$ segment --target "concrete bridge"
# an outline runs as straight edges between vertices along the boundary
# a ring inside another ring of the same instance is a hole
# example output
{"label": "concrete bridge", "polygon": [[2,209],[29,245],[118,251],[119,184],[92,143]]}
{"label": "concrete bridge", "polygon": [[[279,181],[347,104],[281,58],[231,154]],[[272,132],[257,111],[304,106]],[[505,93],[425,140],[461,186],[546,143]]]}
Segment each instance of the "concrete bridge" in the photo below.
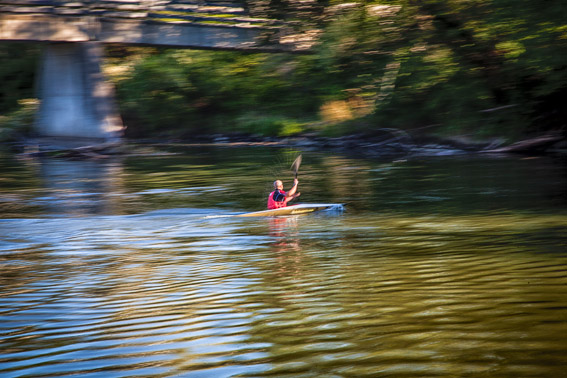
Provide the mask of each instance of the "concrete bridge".
{"label": "concrete bridge", "polygon": [[101,68],[101,61],[103,57],[103,44],[119,44],[204,49],[238,50],[264,52],[300,52],[309,48],[311,41],[303,35],[297,39],[281,21],[248,17],[244,8],[234,3],[214,0],[93,0],[0,0],[0,41],[21,41],[45,44],[38,83],[40,107],[36,121],[36,130],[41,136],[101,139],[107,141],[121,137],[123,125],[115,103],[113,86],[104,79]]}

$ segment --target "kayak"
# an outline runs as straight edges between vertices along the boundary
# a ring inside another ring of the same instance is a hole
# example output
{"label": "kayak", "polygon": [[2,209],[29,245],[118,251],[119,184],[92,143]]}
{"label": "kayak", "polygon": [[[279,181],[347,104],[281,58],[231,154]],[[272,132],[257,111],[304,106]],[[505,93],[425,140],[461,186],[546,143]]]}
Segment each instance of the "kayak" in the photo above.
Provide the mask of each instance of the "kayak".
{"label": "kayak", "polygon": [[341,204],[298,204],[281,208],[268,210],[259,211],[235,215],[237,217],[253,217],[274,216],[278,216],[297,215],[310,213],[320,211],[331,211],[340,212],[344,211],[344,206]]}

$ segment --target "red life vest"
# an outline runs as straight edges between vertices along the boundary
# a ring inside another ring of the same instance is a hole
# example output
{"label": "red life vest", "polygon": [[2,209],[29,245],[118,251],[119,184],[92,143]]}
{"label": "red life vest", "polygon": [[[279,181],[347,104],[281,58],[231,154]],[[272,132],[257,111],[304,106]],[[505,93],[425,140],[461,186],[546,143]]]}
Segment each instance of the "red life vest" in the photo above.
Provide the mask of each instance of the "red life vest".
{"label": "red life vest", "polygon": [[[286,198],[282,201],[275,201],[273,197],[274,197],[275,190],[269,194],[267,205],[268,209],[276,209],[284,207],[286,207],[288,199]],[[282,190],[283,191],[278,191],[285,196],[286,192]]]}

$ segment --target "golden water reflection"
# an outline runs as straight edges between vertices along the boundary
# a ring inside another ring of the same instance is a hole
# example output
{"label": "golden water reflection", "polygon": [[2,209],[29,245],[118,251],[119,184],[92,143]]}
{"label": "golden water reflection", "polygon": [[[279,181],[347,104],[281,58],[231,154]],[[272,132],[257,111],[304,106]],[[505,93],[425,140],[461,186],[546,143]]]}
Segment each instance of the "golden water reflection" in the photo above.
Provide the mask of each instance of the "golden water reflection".
{"label": "golden water reflection", "polygon": [[273,343],[272,353],[278,363],[267,375],[289,374],[363,376],[421,376],[425,375],[456,376],[480,374],[494,376],[529,376],[536,372],[542,376],[552,374],[556,367],[540,361],[564,364],[567,344],[560,334],[566,334],[565,307],[567,279],[565,251],[554,251],[557,255],[534,255],[532,240],[537,238],[542,221],[558,230],[566,225],[562,216],[539,219],[501,216],[466,219],[427,219],[380,218],[373,229],[366,220],[348,219],[350,230],[359,226],[359,231],[340,241],[341,246],[323,250],[304,247],[301,261],[287,277],[277,274],[263,281],[261,302],[273,311],[268,322],[258,322],[254,329],[256,338]]}

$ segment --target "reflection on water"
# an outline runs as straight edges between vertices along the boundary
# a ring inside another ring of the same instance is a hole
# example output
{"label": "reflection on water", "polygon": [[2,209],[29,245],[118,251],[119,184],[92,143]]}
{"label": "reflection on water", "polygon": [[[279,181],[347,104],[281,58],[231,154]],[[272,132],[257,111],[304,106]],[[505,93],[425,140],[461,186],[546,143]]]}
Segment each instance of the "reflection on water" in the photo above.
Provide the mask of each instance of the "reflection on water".
{"label": "reflection on water", "polygon": [[[203,167],[208,154],[116,162],[44,162],[36,164],[4,160],[0,206],[4,211],[0,220],[0,371],[1,377],[130,377],[261,377],[456,377],[461,376],[506,377],[560,377],[567,366],[567,217],[565,211],[565,164],[551,161],[445,160],[387,163],[306,154],[299,181],[307,198],[349,203],[344,214],[265,218],[235,218],[228,215],[264,204],[267,170],[257,166],[259,152],[244,150],[234,156],[211,153],[216,165]],[[281,151],[282,168],[285,177],[287,151]]]}
{"label": "reflection on water", "polygon": [[298,220],[296,216],[292,216],[288,217],[272,217],[268,219],[270,230],[269,235],[274,239],[273,246],[275,252],[282,252],[299,251],[301,250],[298,232],[298,226],[297,222]]}
{"label": "reflection on water", "polygon": [[39,174],[42,184],[46,191],[44,196],[37,198],[46,208],[49,213],[80,216],[95,214],[108,213],[116,208],[120,209],[120,202],[115,197],[124,191],[121,189],[122,165],[118,162],[109,163],[89,160],[85,161],[62,160],[43,160],[39,166]]}

